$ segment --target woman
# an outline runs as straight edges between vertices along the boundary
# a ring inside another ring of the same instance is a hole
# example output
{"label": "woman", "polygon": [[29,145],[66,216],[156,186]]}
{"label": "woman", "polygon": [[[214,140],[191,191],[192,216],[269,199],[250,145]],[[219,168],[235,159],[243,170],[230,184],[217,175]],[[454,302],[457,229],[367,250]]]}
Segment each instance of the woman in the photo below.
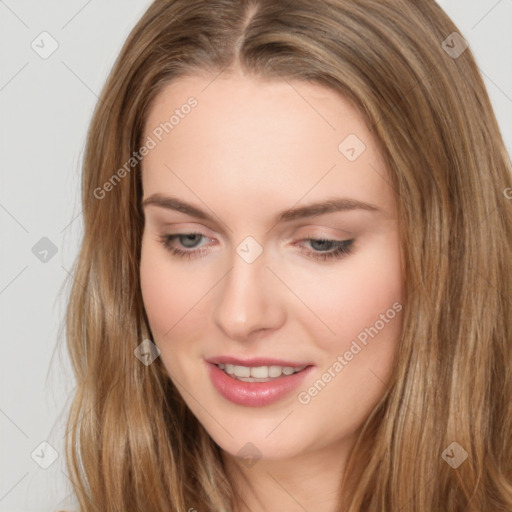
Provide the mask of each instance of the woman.
{"label": "woman", "polygon": [[201,1],[155,1],[132,31],[106,83],[90,127],[83,169],[84,238],[77,262],[67,320],[68,343],[77,379],[77,389],[68,424],[68,463],[81,510],[261,511],[266,510],[365,511],[512,510],[511,400],[512,188],[510,163],[485,89],[468,46],[436,2],[395,0]]}

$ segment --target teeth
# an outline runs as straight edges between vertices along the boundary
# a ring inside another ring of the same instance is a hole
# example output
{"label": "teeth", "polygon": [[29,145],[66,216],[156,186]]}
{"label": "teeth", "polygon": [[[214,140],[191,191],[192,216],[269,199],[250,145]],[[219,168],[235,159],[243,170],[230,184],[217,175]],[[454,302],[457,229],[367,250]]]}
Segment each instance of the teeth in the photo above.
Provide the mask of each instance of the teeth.
{"label": "teeth", "polygon": [[[246,369],[250,370],[250,375],[243,375],[244,377],[248,377],[250,376],[254,378],[268,378],[269,376],[269,367],[266,366],[263,366],[259,367],[248,368]],[[234,373],[238,376],[240,376],[238,372]],[[240,368],[244,368],[242,367],[237,367]]]}
{"label": "teeth", "polygon": [[248,379],[263,379],[276,378],[281,376],[282,374],[286,376],[291,375],[304,369],[306,366],[295,368],[291,367],[271,366],[249,367],[221,363],[217,366],[230,375],[237,378]]}
{"label": "teeth", "polygon": [[271,377],[278,377],[281,375],[282,371],[280,366],[272,366],[268,367],[268,376]]}

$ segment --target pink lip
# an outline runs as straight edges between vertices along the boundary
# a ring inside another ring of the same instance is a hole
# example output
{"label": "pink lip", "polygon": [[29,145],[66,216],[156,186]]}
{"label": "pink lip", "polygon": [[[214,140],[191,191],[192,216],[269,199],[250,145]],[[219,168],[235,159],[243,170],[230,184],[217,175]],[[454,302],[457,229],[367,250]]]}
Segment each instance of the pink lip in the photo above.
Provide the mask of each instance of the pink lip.
{"label": "pink lip", "polygon": [[293,362],[269,358],[260,358],[240,359],[229,356],[220,356],[218,357],[213,357],[206,360],[208,362],[214,364],[229,364],[252,367],[265,366],[277,366],[298,368],[299,367],[311,365],[313,363],[307,362]]}
{"label": "pink lip", "polygon": [[[215,364],[205,361],[206,367],[213,385],[222,396],[233,403],[244,406],[257,407],[269,405],[278,401],[288,395],[293,389],[297,388],[315,366],[309,366],[301,371],[288,376],[284,376],[265,382],[248,382],[240,381],[228,375]],[[278,366],[292,366],[288,364],[278,364]],[[271,364],[260,364],[260,366],[266,366]]]}

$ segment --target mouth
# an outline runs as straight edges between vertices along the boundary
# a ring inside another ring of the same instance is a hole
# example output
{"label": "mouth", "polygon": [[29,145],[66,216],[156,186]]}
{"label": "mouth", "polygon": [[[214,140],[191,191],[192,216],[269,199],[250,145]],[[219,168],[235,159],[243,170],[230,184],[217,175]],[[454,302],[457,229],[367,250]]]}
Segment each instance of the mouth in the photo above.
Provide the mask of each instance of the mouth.
{"label": "mouth", "polygon": [[236,380],[244,382],[266,382],[286,376],[289,376],[302,371],[310,365],[303,365],[298,367],[274,365],[266,366],[246,366],[220,363],[215,365],[220,369],[224,371],[227,375]]}
{"label": "mouth", "polygon": [[214,387],[221,396],[235,404],[250,407],[259,407],[272,404],[289,397],[293,390],[302,384],[314,370],[314,365],[310,364],[291,366],[283,366],[275,364],[255,366],[235,365],[231,363],[221,362],[205,361],[207,372]]}

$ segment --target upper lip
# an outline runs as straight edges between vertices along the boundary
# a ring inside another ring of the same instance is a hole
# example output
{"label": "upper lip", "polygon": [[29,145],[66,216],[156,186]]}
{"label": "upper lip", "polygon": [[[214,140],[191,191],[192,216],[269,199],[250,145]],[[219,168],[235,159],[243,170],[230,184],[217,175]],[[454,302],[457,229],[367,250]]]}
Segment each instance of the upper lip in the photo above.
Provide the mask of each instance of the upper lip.
{"label": "upper lip", "polygon": [[286,361],[281,359],[257,357],[257,358],[242,359],[231,356],[219,356],[206,359],[207,362],[214,364],[230,364],[240,366],[254,367],[267,366],[276,366],[297,368],[304,366],[308,366],[312,364],[308,362],[298,362]]}

